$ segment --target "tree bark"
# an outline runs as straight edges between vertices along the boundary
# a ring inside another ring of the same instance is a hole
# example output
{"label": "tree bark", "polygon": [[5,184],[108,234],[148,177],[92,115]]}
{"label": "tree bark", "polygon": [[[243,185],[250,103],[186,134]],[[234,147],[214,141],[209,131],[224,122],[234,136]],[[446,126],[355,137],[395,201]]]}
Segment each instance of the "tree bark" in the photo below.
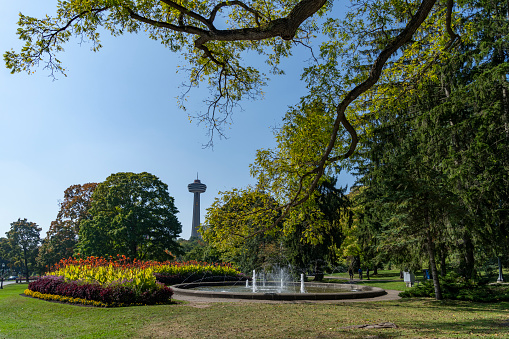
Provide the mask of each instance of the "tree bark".
{"label": "tree bark", "polygon": [[468,280],[472,279],[474,276],[474,266],[475,262],[474,255],[474,248],[471,235],[467,232],[465,232],[463,236],[464,248],[464,278]]}
{"label": "tree bark", "polygon": [[447,272],[446,271],[446,259],[447,255],[446,250],[442,250],[440,253],[440,262],[441,260],[440,267],[441,273],[440,273],[442,277],[445,277]]}
{"label": "tree bark", "polygon": [[26,282],[29,283],[29,274],[28,267],[27,252],[26,248],[23,248],[24,255],[25,271],[26,276],[25,279],[26,277]]}
{"label": "tree bark", "polygon": [[429,218],[429,211],[426,209],[425,225],[426,229],[426,245],[429,258],[430,266],[435,292],[435,300],[443,300],[436,264],[435,257],[435,246],[432,238],[431,231],[431,226]]}
{"label": "tree bark", "polygon": [[430,231],[428,229],[427,234],[427,249],[430,263],[430,267],[435,291],[435,299],[438,300],[442,300],[442,296],[440,282],[439,283],[438,273],[435,260],[435,250],[433,241],[431,235]]}

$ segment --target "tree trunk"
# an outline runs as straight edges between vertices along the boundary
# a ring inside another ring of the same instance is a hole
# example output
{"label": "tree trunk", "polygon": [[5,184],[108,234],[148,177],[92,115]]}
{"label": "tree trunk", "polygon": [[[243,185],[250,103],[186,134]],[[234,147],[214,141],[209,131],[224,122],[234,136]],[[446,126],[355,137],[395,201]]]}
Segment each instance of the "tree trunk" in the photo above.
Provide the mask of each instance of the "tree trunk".
{"label": "tree trunk", "polygon": [[354,274],[357,273],[359,268],[361,267],[360,256],[353,256],[352,259],[352,265],[351,265],[354,270]]}
{"label": "tree trunk", "polygon": [[445,276],[447,272],[446,271],[446,252],[447,251],[443,250],[440,253],[440,262],[441,260],[440,267],[441,273],[440,273],[442,277],[446,277]]}
{"label": "tree trunk", "polygon": [[440,284],[438,276],[438,273],[435,260],[435,250],[433,241],[431,235],[430,231],[428,229],[427,234],[427,242],[426,244],[430,263],[430,267],[435,291],[435,299],[438,300],[442,300],[442,296]]}
{"label": "tree trunk", "polygon": [[373,268],[373,275],[377,275],[378,274],[378,270],[377,265],[376,263]]}
{"label": "tree trunk", "polygon": [[501,261],[500,257],[497,257],[498,261],[499,276],[497,280],[497,282],[504,282],[502,267]]}
{"label": "tree trunk", "polygon": [[435,258],[435,246],[432,238],[431,231],[431,226],[429,214],[429,211],[426,207],[425,215],[426,241],[426,245],[428,253],[430,265],[430,268],[432,276],[435,292],[435,300],[442,300],[442,295],[441,290]]}
{"label": "tree trunk", "polygon": [[471,236],[468,232],[465,232],[463,237],[464,245],[464,278],[468,280],[474,278],[474,248]]}
{"label": "tree trunk", "polygon": [[25,279],[26,277],[26,282],[29,283],[29,274],[28,267],[27,252],[26,248],[23,248],[24,254],[25,271],[26,276]]}

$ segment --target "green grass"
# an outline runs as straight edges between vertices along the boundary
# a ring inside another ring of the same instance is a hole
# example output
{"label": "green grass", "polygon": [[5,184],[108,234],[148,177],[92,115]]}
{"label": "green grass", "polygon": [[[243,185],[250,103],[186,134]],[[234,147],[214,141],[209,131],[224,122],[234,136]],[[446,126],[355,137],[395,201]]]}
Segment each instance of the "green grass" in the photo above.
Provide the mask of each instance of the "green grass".
{"label": "green grass", "polygon": [[[377,275],[373,275],[373,271],[370,271],[370,280],[403,280],[399,278],[400,276],[400,271],[398,270],[378,270],[378,274]],[[328,276],[339,277],[342,278],[349,279],[349,275],[346,271],[342,273],[325,274]],[[417,280],[422,280],[422,274],[415,275]],[[363,280],[366,280],[366,273],[364,269],[363,274]],[[358,273],[354,274],[354,279],[358,278]]]}
{"label": "green grass", "polygon": [[[0,290],[0,338],[189,338],[268,338],[365,338],[371,336],[382,338],[466,338],[477,335],[486,338],[507,337],[509,327],[509,303],[484,304],[464,302],[438,302],[431,299],[406,299],[388,302],[322,303],[210,303],[196,307],[192,304],[169,305],[103,309],[54,303],[20,296],[26,285],[7,285],[4,290]],[[394,329],[341,329],[346,326],[378,323],[393,322],[399,327]]]}
{"label": "green grass", "polygon": [[[367,280],[364,272],[363,280],[359,280],[357,274],[354,276],[355,284],[362,285],[366,285],[388,289],[402,291],[409,290],[403,280],[399,278],[399,270],[379,270],[377,275],[370,274],[370,280]],[[348,273],[336,273],[332,274],[327,274],[326,277],[334,277],[332,278],[325,278],[324,282],[340,283],[345,282],[345,279],[349,279]],[[415,278],[418,280],[422,280],[422,277],[419,276]]]}
{"label": "green grass", "polygon": [[[373,275],[373,271],[370,271],[370,280],[397,280],[404,281],[400,277],[400,269],[395,269],[393,270],[378,270],[378,275]],[[339,278],[349,279],[349,276],[347,272],[339,273],[326,274],[326,276],[338,277]],[[416,281],[423,281],[423,276],[422,269],[415,274]],[[509,269],[505,268],[503,270],[504,279],[509,282]],[[498,270],[495,271],[497,272],[493,271],[491,276],[492,282],[495,282],[498,277]],[[479,272],[481,277],[485,277],[486,272],[483,271]],[[366,280],[366,274],[364,269],[363,274],[363,280]],[[355,274],[353,279],[357,280],[359,274]]]}
{"label": "green grass", "polygon": [[[384,289],[390,290],[405,291],[409,289],[403,281],[393,281],[373,280],[363,280],[353,282],[357,285],[364,285],[383,288]],[[324,279],[324,282],[331,283],[345,283],[345,279],[335,279],[327,278],[329,279]]]}

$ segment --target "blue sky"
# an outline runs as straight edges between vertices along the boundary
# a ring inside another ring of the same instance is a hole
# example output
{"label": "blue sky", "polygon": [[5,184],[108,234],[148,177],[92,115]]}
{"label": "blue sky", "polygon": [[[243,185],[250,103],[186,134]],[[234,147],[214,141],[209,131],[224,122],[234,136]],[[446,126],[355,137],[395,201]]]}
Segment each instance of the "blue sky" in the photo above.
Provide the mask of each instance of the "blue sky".
{"label": "blue sky", "polygon": [[[90,51],[91,45],[73,40],[65,46],[66,52],[60,55],[68,76],[59,76],[55,82],[41,66],[33,76],[22,73],[11,75],[2,62],[0,74],[0,236],[5,236],[12,222],[20,218],[26,218],[42,227],[44,236],[58,212],[58,201],[62,199],[64,190],[71,185],[102,181],[114,172],[150,172],[166,183],[179,211],[178,217],[183,227],[182,238],[189,238],[191,232],[192,204],[193,195],[187,191],[187,185],[195,179],[197,171],[202,182],[207,185],[207,192],[201,195],[202,218],[219,191],[246,186],[255,182],[249,175],[249,164],[253,162],[256,149],[274,147],[272,128],[279,124],[288,106],[296,104],[300,96],[305,95],[305,85],[300,80],[300,73],[309,57],[304,50],[298,50],[298,55],[285,60],[283,67],[288,75],[273,78],[264,89],[265,97],[257,101],[242,102],[243,111],[236,111],[226,140],[214,139],[214,149],[201,147],[208,141],[205,128],[189,122],[188,115],[177,107],[176,97],[182,93],[181,83],[186,81],[185,74],[176,74],[177,65],[184,63],[183,59],[142,34],[113,37],[106,33],[102,35],[103,49],[96,53]],[[0,14],[0,51],[19,50],[21,44],[16,35],[18,13],[38,17],[55,12],[57,0],[19,0],[15,2],[2,2]],[[204,109],[202,90],[194,90],[188,107],[190,115]],[[341,185],[354,183],[352,177],[347,174],[340,179]]]}

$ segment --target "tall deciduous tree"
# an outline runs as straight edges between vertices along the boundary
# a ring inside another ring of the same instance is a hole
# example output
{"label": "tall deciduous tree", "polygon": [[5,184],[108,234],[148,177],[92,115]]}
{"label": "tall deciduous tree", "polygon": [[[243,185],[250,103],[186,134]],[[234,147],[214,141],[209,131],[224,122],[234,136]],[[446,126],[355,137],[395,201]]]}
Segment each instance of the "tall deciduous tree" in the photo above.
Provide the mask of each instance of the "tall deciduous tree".
{"label": "tall deciduous tree", "polygon": [[98,184],[92,195],[92,203],[89,211],[92,218],[81,223],[79,234],[79,242],[75,251],[84,255],[110,255],[123,254],[133,258],[163,260],[173,258],[173,255],[178,253],[180,247],[175,240],[181,231],[181,225],[176,216],[178,211],[174,204],[174,198],[169,195],[167,185],[162,182],[155,176],[145,172],[137,174],[122,172],[110,175],[104,182]]}
{"label": "tall deciduous tree", "polygon": [[60,204],[60,209],[57,215],[56,220],[52,221],[49,229],[39,251],[38,262],[42,267],[48,267],[55,264],[61,259],[69,257],[73,255],[75,247],[78,242],[78,237],[81,223],[91,218],[89,211],[91,204],[91,200],[92,194],[98,183],[88,183],[81,185],[72,185],[64,191],[64,199]]}
{"label": "tall deciduous tree", "polygon": [[31,269],[35,264],[35,259],[37,254],[38,246],[40,242],[40,233],[41,229],[34,223],[28,221],[26,219],[19,219],[11,224],[11,229],[6,234],[13,247],[17,248],[20,252],[24,264],[26,280],[28,283]]}
{"label": "tall deciduous tree", "polygon": [[[350,202],[345,194],[346,188],[337,188],[337,178],[327,178],[319,187],[313,198],[314,208],[301,211],[300,218],[295,218],[284,221],[289,223],[292,231],[284,234],[283,238],[287,260],[296,268],[301,269],[305,272],[310,270],[313,274],[316,280],[322,280],[324,271],[327,266],[332,267],[337,266],[338,256],[338,251],[344,239],[345,234],[343,232],[341,221],[344,217],[347,221],[350,217]],[[302,207],[310,204],[305,203]],[[300,206],[297,210],[301,210]]]}
{"label": "tall deciduous tree", "polygon": [[270,227],[279,216],[277,209],[277,203],[274,198],[262,191],[249,187],[245,189],[235,189],[225,192],[220,192],[218,196],[207,210],[206,220],[201,229],[203,239],[207,241],[209,245],[217,249],[221,254],[223,259],[233,261],[245,272],[261,267],[265,263],[270,261],[281,254],[279,247],[279,236],[273,233],[265,233],[266,229]]}

